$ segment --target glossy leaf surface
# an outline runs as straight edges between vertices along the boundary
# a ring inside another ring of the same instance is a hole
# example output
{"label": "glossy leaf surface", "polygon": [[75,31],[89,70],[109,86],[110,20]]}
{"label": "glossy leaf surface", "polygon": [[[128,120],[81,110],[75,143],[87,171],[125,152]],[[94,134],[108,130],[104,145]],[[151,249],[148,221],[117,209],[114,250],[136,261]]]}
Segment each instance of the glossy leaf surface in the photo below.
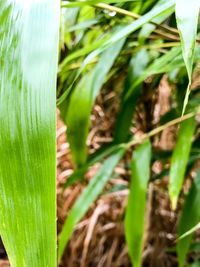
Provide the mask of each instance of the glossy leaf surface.
{"label": "glossy leaf surface", "polygon": [[47,0],[36,1],[4,0],[0,2],[0,21],[1,25],[0,34],[0,148],[0,233],[8,254],[12,267],[42,267],[47,266],[56,267],[56,179],[55,175],[56,167],[56,149],[55,140],[56,124],[55,120],[56,108],[56,82],[58,47],[59,19],[59,1]]}

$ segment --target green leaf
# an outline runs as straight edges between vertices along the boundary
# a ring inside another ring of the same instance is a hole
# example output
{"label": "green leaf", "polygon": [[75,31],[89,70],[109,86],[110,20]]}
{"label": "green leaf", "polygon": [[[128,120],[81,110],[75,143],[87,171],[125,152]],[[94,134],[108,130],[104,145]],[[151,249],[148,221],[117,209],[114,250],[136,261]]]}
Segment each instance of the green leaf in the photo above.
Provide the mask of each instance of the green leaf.
{"label": "green leaf", "polygon": [[200,267],[200,261],[197,261],[189,265],[189,267]]}
{"label": "green leaf", "polygon": [[[144,25],[141,30],[138,37],[139,39],[140,44],[143,44],[145,40],[152,32],[152,31],[156,29],[156,26],[157,25],[148,23]],[[170,16],[173,12],[173,10],[169,10],[169,13],[167,13],[167,12],[158,16],[154,19],[151,21],[158,24],[160,24]],[[166,1],[164,0],[160,0],[155,4],[154,8],[156,8],[163,4]]]}
{"label": "green leaf", "polygon": [[188,231],[178,238],[180,239],[180,240],[187,237],[187,236],[192,234],[196,231],[200,229],[200,223],[199,223],[193,227]]}
{"label": "green leaf", "polygon": [[58,51],[59,17],[59,1],[49,0],[38,1],[32,0],[27,1],[11,0],[0,1],[0,20],[1,26],[0,33],[1,37],[0,46],[0,151],[1,158],[0,163],[0,233],[12,267],[42,267],[47,266],[56,267],[56,144],[56,82]]}
{"label": "green leaf", "polygon": [[89,184],[85,189],[76,202],[70,211],[63,227],[62,231],[60,235],[58,250],[58,258],[60,262],[60,260],[63,254],[65,248],[70,238],[72,233],[75,226],[85,214],[88,210],[91,205],[97,198],[100,194],[108,181],[114,170],[114,169],[122,157],[123,157],[125,150],[124,148],[119,148],[121,149],[116,150],[104,163],[101,168],[98,172],[92,179]]}
{"label": "green leaf", "polygon": [[[189,193],[186,198],[185,202],[180,219],[178,226],[178,236],[182,236],[184,234],[200,221],[200,170],[199,170],[196,177],[195,178]],[[179,267],[183,267],[185,263],[187,253],[188,253],[192,239],[192,234],[188,234],[185,238],[182,238],[178,240],[177,247],[178,259],[179,263]]]}
{"label": "green leaf", "polygon": [[184,65],[181,55],[181,51],[180,47],[174,47],[164,55],[163,55],[155,60],[151,65],[144,70],[141,74],[134,82],[129,89],[126,94],[125,99],[129,99],[138,86],[148,77],[152,75],[168,72],[173,69]]}
{"label": "green leaf", "polygon": [[122,143],[127,141],[131,124],[133,118],[133,114],[141,91],[141,85],[143,81],[139,84],[137,86],[129,99],[125,100],[124,97],[127,93],[132,87],[132,85],[136,79],[142,75],[145,70],[147,65],[149,61],[149,54],[148,54],[146,49],[141,49],[138,53],[134,54],[130,62],[127,77],[125,81],[120,110],[117,117],[114,136],[114,142],[117,143]]}
{"label": "green leaf", "polygon": [[128,249],[131,259],[132,263],[134,267],[141,267],[142,259],[143,240],[144,232],[145,219],[146,199],[147,193],[148,183],[150,176],[151,149],[151,145],[149,141],[145,141],[144,143],[137,148],[133,155],[132,168],[132,175],[127,207],[125,219],[125,232]]}
{"label": "green leaf", "polygon": [[107,75],[115,60],[122,48],[124,44],[125,40],[124,39],[119,42],[115,44],[104,52],[101,56],[99,61],[92,72],[89,73],[84,76],[83,77],[78,85],[72,93],[70,99],[67,114],[65,119],[67,124],[67,130],[68,138],[70,145],[74,161],[77,167],[81,167],[85,164],[87,157],[87,149],[86,142],[88,134],[90,123],[90,116],[93,104],[104,82]]}
{"label": "green leaf", "polygon": [[178,133],[178,137],[176,145],[172,156],[170,172],[169,183],[169,193],[172,205],[172,208],[175,209],[177,204],[178,197],[182,187],[188,159],[192,142],[193,135],[195,130],[196,123],[194,118],[191,118],[181,123],[180,128]]}
{"label": "green leaf", "polygon": [[[102,1],[98,0],[90,0],[88,1],[68,1],[66,4],[63,0],[62,5],[62,7],[73,7],[77,6],[81,7],[87,5],[94,5],[100,3],[102,3]],[[115,3],[119,3],[136,1],[138,0],[104,0],[103,3],[108,3],[106,4]]]}
{"label": "green leaf", "polygon": [[197,34],[197,30],[199,11],[200,4],[199,0],[190,0],[192,1],[184,0],[176,0],[176,5],[175,9],[177,24],[181,40],[183,56],[187,71],[189,80],[189,82],[184,102],[183,107],[183,113],[185,112],[186,104],[187,106],[189,96],[192,79],[192,73],[195,47]]}
{"label": "green leaf", "polygon": [[101,53],[106,49],[111,46],[115,43],[131,34],[132,33],[137,30],[145,24],[153,20],[158,16],[164,15],[165,13],[169,14],[170,10],[174,10],[174,0],[170,0],[156,8],[154,8],[150,11],[144,15],[140,17],[140,18],[124,27],[116,33],[112,35],[109,39],[104,41],[101,46],[90,54],[88,56],[85,60],[85,65],[89,62],[94,58]]}

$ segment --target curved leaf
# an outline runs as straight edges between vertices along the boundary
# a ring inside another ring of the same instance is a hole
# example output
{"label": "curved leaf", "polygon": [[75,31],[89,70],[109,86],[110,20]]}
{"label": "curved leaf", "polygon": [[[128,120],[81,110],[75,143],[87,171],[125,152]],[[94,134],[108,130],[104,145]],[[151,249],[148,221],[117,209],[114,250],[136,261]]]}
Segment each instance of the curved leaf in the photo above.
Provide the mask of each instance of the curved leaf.
{"label": "curved leaf", "polygon": [[144,15],[139,18],[135,21],[128,25],[124,27],[116,33],[112,35],[109,39],[104,41],[101,46],[90,54],[89,54],[85,60],[85,64],[86,64],[109,47],[113,45],[113,44],[126,37],[130,34],[137,30],[145,24],[151,21],[157,17],[165,14],[169,14],[170,10],[174,10],[174,0],[170,0],[156,8],[154,8]]}
{"label": "curved leaf", "polygon": [[99,61],[92,72],[87,74],[83,77],[78,85],[74,90],[71,95],[68,108],[67,114],[65,119],[67,124],[67,130],[68,138],[70,145],[74,161],[77,167],[79,167],[86,163],[87,155],[87,151],[86,142],[88,134],[90,123],[90,116],[93,104],[103,84],[108,73],[121,49],[124,44],[125,40],[124,39],[119,42],[115,44],[104,52],[101,56]]}
{"label": "curved leaf", "polygon": [[184,102],[183,109],[183,113],[185,112],[186,104],[187,106],[190,90],[190,88],[192,80],[192,71],[194,58],[194,54],[197,34],[197,29],[199,12],[200,4],[199,0],[176,0],[176,5],[175,9],[177,24],[181,40],[183,56],[187,71],[189,80],[189,82]]}

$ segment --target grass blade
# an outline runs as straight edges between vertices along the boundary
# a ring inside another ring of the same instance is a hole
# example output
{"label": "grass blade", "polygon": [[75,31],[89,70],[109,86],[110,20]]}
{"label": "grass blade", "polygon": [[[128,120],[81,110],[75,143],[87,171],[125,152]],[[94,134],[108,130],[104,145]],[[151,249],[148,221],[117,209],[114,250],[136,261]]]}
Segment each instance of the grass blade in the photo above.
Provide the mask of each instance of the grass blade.
{"label": "grass blade", "polygon": [[176,0],[176,5],[175,10],[178,30],[180,35],[182,48],[182,52],[187,71],[189,80],[189,82],[184,102],[183,107],[183,113],[185,112],[186,104],[187,106],[190,90],[190,88],[192,80],[192,71],[194,58],[194,54],[197,34],[198,17],[199,15],[200,2],[197,0],[190,0],[192,1],[184,0]]}
{"label": "grass blade", "polygon": [[0,46],[0,57],[1,61],[0,70],[0,151],[1,158],[0,165],[0,233],[7,251],[12,267],[42,267],[47,266],[56,267],[56,191],[55,173],[56,167],[55,123],[56,105],[56,81],[58,49],[59,17],[59,1],[49,0],[38,1],[32,0],[27,1],[5,0],[0,2],[1,41]]}
{"label": "grass blade", "polygon": [[98,63],[92,72],[87,74],[82,78],[80,82],[71,95],[66,118],[66,122],[68,127],[68,138],[70,145],[74,161],[77,167],[81,167],[85,164],[87,157],[87,151],[86,142],[90,124],[90,115],[92,108],[94,102],[103,84],[108,73],[121,49],[124,44],[125,40],[123,39],[118,42],[108,49],[102,54],[100,59]]}
{"label": "grass blade", "polygon": [[120,110],[117,117],[114,135],[114,142],[117,143],[121,143],[126,142],[129,136],[129,131],[130,129],[134,111],[141,92],[141,85],[143,81],[139,84],[137,86],[130,96],[127,100],[123,100],[125,96],[132,87],[132,85],[137,78],[141,76],[145,70],[149,61],[149,54],[148,54],[146,49],[141,49],[138,53],[134,54],[130,62],[127,77],[125,81]]}
{"label": "grass blade", "polygon": [[146,199],[148,183],[150,176],[151,149],[151,145],[149,141],[147,141],[138,147],[134,153],[133,157],[132,166],[132,176],[131,180],[130,191],[128,199],[128,204],[126,212],[125,223],[125,232],[128,248],[132,263],[134,267],[141,267],[142,255],[143,244],[144,226],[145,219]]}
{"label": "grass blade", "polygon": [[120,160],[123,156],[125,151],[125,149],[121,148],[117,150],[104,162],[104,163],[99,171],[91,181],[88,186],[87,186],[70,211],[66,221],[63,227],[63,229],[60,235],[60,237],[58,249],[58,258],[60,262],[60,260],[71,235],[75,226],[85,214],[89,208],[90,206],[97,198],[102,191],[104,187],[108,181],[114,169]]}
{"label": "grass blade", "polygon": [[191,118],[181,123],[178,135],[177,143],[176,144],[172,157],[170,172],[169,185],[169,193],[172,205],[172,208],[175,209],[177,204],[178,197],[182,187],[186,168],[192,142],[192,138],[195,130],[196,123],[194,118]]}
{"label": "grass blade", "polygon": [[180,236],[179,240],[180,238],[180,240],[186,238],[187,236],[192,234],[196,231],[200,229],[200,221],[198,224],[193,227],[181,236]]}
{"label": "grass blade", "polygon": [[116,33],[114,34],[107,40],[97,49],[90,54],[89,54],[85,60],[85,64],[88,64],[91,60],[104,51],[104,50],[113,45],[113,44],[126,37],[130,34],[137,30],[145,24],[153,20],[158,16],[164,15],[165,13],[169,14],[170,10],[174,10],[174,0],[170,0],[156,8],[154,8],[150,11],[135,21],[128,25],[124,27]]}
{"label": "grass blade", "polygon": [[[200,170],[199,170],[188,195],[186,198],[182,213],[180,219],[178,227],[178,236],[182,236],[184,234],[200,221],[200,208],[199,210],[200,204]],[[177,247],[178,259],[179,263],[179,267],[183,267],[185,263],[186,256],[189,250],[190,245],[192,238],[192,234],[188,234],[185,238],[182,238],[178,240]]]}

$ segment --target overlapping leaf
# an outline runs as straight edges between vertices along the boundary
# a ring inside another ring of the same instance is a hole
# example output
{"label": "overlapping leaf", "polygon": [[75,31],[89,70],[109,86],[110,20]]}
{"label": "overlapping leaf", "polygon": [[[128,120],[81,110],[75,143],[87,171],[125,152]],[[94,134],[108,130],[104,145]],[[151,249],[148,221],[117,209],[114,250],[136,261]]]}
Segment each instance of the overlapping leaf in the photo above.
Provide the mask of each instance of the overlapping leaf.
{"label": "overlapping leaf", "polygon": [[66,118],[68,129],[68,138],[71,148],[72,153],[76,166],[82,166],[86,162],[87,156],[87,151],[86,142],[90,124],[90,115],[93,104],[102,86],[109,71],[113,64],[115,59],[119,53],[125,41],[124,39],[123,39],[104,52],[94,70],[83,77],[80,82],[71,95],[67,113]]}

